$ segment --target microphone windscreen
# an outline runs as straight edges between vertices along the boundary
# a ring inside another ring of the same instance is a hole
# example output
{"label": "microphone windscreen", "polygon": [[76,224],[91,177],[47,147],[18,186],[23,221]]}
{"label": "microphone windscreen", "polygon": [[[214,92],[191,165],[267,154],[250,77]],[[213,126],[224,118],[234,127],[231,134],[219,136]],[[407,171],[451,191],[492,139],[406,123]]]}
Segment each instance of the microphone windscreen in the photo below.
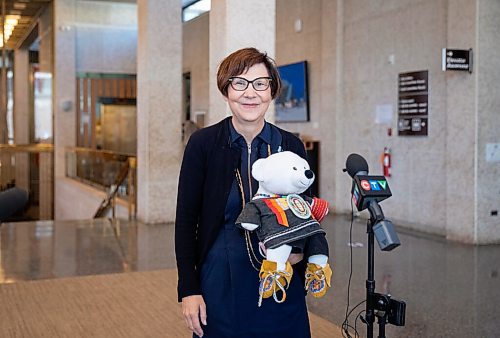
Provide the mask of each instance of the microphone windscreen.
{"label": "microphone windscreen", "polygon": [[349,155],[346,161],[346,169],[349,175],[354,178],[355,175],[360,172],[365,172],[365,174],[368,174],[368,164],[366,160],[360,155],[355,153]]}

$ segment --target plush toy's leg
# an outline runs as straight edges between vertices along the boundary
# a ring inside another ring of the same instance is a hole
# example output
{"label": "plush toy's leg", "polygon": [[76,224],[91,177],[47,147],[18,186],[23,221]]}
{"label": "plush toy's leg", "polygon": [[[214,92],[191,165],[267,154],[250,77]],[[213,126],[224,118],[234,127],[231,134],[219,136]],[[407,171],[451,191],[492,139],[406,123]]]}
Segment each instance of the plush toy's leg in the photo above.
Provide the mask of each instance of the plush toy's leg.
{"label": "plush toy's leg", "polygon": [[[263,261],[259,275],[260,279],[259,292],[259,299],[258,306],[260,307],[263,298],[270,298],[272,295],[276,302],[281,303],[285,301],[286,297],[286,289],[288,288],[293,272],[293,270],[290,263],[287,261],[285,270],[277,270],[277,263],[272,261],[264,260]],[[281,298],[278,298],[277,292],[281,291],[282,293]]]}
{"label": "plush toy's leg", "polygon": [[290,245],[285,244],[273,249],[268,249],[266,259],[277,263],[277,270],[285,270],[286,268],[286,264],[291,252],[292,248]]}
{"label": "plush toy's leg", "polygon": [[280,276],[278,280],[281,283],[276,286],[280,286],[287,289],[293,274],[293,269],[288,261],[292,248],[290,245],[285,244],[276,248],[270,249],[267,250],[267,255],[266,259],[273,262],[276,262],[276,268],[277,272]]}
{"label": "plush toy's leg", "polygon": [[328,263],[323,267],[317,264],[309,262],[307,265],[305,276],[305,289],[311,293],[314,297],[318,298],[323,297],[331,286],[331,281],[332,271]]}
{"label": "plush toy's leg", "polygon": [[308,257],[308,263],[305,275],[305,289],[317,298],[323,297],[327,291],[331,286],[331,281],[332,271],[328,263],[328,244],[324,235],[320,234],[309,237],[309,243],[306,254]]}
{"label": "plush toy's leg", "polygon": [[326,266],[328,262],[328,257],[325,255],[321,254],[317,254],[309,257],[308,260],[309,263],[313,263],[320,266],[320,267],[324,267]]}

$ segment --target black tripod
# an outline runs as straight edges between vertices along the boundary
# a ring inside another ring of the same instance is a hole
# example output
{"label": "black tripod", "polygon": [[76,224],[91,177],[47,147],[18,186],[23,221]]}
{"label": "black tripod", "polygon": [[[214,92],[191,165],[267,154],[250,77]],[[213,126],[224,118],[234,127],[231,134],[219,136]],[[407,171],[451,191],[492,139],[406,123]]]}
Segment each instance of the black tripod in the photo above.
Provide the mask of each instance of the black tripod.
{"label": "black tripod", "polygon": [[392,299],[390,295],[375,293],[374,264],[374,245],[375,231],[379,231],[377,238],[383,251],[389,251],[400,245],[398,240],[396,243],[389,240],[391,236],[390,232],[393,231],[392,223],[384,218],[382,210],[375,200],[369,202],[368,207],[370,214],[370,218],[367,223],[368,245],[368,277],[366,281],[366,311],[365,318],[361,317],[362,321],[367,325],[367,338],[373,338],[373,329],[375,318],[378,317],[379,331],[378,338],[385,338],[385,327],[386,323],[392,324],[398,326],[404,326],[405,320],[405,312],[406,306],[405,302]]}

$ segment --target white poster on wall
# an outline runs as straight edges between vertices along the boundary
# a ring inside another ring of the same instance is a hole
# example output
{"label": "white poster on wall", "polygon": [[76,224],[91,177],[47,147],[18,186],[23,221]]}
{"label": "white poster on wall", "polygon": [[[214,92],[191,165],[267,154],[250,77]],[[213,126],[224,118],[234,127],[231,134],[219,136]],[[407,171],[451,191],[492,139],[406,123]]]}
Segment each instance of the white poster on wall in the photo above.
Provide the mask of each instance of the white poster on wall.
{"label": "white poster on wall", "polygon": [[380,104],[376,106],[375,115],[375,123],[378,124],[386,124],[390,125],[392,123],[393,119],[393,108],[391,104]]}

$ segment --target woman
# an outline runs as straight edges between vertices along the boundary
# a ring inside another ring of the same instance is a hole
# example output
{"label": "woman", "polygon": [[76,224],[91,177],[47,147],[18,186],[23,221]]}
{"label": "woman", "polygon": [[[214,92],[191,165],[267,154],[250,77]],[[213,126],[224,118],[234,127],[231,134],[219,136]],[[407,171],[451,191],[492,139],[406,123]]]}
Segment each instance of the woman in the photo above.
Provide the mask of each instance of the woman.
{"label": "woman", "polygon": [[[303,144],[297,137],[265,121],[265,114],[271,102],[279,94],[281,83],[274,61],[265,54],[254,48],[244,48],[233,53],[224,59],[218,68],[217,84],[233,115],[218,123],[195,132],[191,137],[186,147],[180,173],[175,230],[175,246],[179,278],[178,285],[178,296],[187,326],[197,335],[210,338],[239,337],[257,338],[272,335],[306,338],[310,336],[310,332],[303,283],[300,278],[293,278],[287,292],[286,302],[279,304],[268,298],[258,307],[259,268],[263,258],[259,253],[256,237],[235,227],[235,222],[244,204],[251,200],[258,187],[258,182],[251,177],[251,166],[255,160],[283,150],[293,151],[305,159],[306,154]],[[294,265],[294,269],[302,269],[297,275],[303,275],[304,267],[302,262]],[[297,254],[289,260],[295,263],[302,258]]]}

